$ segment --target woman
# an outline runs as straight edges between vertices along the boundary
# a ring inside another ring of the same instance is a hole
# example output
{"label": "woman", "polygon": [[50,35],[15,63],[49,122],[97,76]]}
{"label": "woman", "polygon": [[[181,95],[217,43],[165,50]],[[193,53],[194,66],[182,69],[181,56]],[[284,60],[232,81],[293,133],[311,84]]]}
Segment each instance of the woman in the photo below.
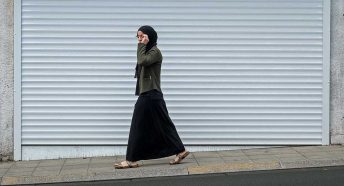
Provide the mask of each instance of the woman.
{"label": "woman", "polygon": [[119,163],[114,164],[115,168],[133,168],[139,166],[138,160],[155,159],[175,155],[177,156],[170,163],[171,165],[180,163],[190,152],[186,151],[182,142],[172,121],[169,116],[160,86],[160,76],[162,60],[163,58],[160,51],[157,47],[157,32],[151,27],[146,25],[139,28],[137,32],[138,43],[137,54],[137,61],[135,77],[137,78],[136,89],[135,95],[139,96],[134,109],[130,130],[126,155],[126,160]]}

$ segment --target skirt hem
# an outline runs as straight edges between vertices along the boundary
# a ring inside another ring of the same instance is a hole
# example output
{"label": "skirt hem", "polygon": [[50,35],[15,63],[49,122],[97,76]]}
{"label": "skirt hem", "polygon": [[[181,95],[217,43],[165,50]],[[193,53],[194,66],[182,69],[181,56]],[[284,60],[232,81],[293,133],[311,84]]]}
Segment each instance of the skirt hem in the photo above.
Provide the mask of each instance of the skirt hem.
{"label": "skirt hem", "polygon": [[157,159],[167,157],[174,155],[175,155],[184,151],[186,149],[180,150],[171,149],[170,151],[163,151],[159,153],[155,154],[153,154],[145,156],[139,157],[135,159],[127,159],[125,160],[132,161],[137,161],[144,160]]}

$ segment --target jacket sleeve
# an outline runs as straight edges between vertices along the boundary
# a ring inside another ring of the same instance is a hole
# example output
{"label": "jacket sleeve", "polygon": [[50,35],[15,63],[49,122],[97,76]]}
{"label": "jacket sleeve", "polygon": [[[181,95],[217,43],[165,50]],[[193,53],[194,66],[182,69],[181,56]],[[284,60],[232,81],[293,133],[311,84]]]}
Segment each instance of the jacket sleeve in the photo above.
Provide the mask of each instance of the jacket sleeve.
{"label": "jacket sleeve", "polygon": [[137,56],[138,64],[144,66],[149,66],[153,64],[161,61],[161,55],[159,51],[160,50],[152,49],[154,50],[150,50],[146,53],[145,54],[146,46],[146,45],[142,43],[138,43]]}

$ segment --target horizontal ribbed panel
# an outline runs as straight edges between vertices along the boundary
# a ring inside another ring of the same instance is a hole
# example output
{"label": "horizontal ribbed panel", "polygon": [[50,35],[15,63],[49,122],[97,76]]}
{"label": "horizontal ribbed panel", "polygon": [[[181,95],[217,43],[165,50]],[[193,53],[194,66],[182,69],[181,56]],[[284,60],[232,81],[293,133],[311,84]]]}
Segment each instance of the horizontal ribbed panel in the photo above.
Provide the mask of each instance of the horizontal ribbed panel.
{"label": "horizontal ribbed panel", "polygon": [[138,1],[86,0],[22,0],[22,145],[126,145],[135,100],[134,91],[136,81],[133,77],[136,60],[136,32],[139,26],[145,24],[152,25],[158,32],[158,45],[164,57],[162,68],[162,88],[170,115],[185,145],[228,145],[322,144],[323,58],[323,2],[319,0],[250,0],[240,1],[180,0],[174,1],[142,0]]}

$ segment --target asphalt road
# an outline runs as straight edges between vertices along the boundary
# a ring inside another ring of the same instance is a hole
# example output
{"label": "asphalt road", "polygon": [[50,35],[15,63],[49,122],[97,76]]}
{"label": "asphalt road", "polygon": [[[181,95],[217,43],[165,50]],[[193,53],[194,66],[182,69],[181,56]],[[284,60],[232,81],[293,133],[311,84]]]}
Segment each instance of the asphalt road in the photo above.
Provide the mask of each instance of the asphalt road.
{"label": "asphalt road", "polygon": [[53,184],[40,184],[45,186],[49,185],[54,186],[75,186],[79,185],[86,186],[94,185],[101,186],[152,186],[160,185],[167,186],[344,186],[344,166],[337,166],[335,167],[309,168],[281,170],[265,171],[244,172],[226,173],[222,173],[202,175],[181,176],[171,177],[145,178],[126,180],[87,182]]}

